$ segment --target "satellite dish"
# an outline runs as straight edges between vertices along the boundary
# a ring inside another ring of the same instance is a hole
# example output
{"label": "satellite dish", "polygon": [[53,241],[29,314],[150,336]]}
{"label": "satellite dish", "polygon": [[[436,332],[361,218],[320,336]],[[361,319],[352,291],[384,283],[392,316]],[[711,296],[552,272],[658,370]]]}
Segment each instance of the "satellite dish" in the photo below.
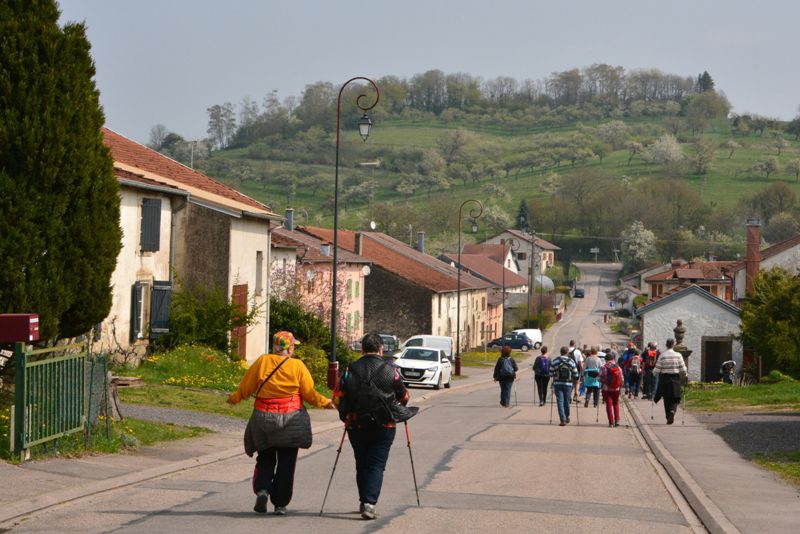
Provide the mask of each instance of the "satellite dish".
{"label": "satellite dish", "polygon": [[374,231],[377,227],[377,223],[374,221],[370,221],[369,225],[371,229],[372,230]]}
{"label": "satellite dish", "polygon": [[365,276],[369,276],[371,272],[371,270],[370,266],[366,265],[362,268],[362,274]]}

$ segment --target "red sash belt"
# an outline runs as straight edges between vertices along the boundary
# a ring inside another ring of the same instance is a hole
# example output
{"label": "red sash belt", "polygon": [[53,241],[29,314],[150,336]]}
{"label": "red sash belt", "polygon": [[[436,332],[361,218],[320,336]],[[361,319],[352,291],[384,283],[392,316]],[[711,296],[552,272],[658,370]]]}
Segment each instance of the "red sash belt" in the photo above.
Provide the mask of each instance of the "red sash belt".
{"label": "red sash belt", "polygon": [[299,410],[302,406],[301,396],[297,395],[292,395],[292,396],[281,398],[264,398],[258,397],[256,398],[254,407],[255,409],[263,412],[282,413],[287,413]]}

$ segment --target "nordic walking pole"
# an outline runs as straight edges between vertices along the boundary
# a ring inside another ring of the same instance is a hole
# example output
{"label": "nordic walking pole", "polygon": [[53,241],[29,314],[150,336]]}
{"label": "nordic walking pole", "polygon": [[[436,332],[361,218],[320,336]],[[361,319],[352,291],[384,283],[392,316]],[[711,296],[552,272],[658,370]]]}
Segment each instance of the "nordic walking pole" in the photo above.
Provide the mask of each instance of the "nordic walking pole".
{"label": "nordic walking pole", "polygon": [[337,452],[331,475],[329,480],[323,501],[320,511],[319,515],[322,516],[324,507],[329,492],[334,474],[339,457],[343,447],[343,442],[347,431],[347,427],[345,426],[340,442]]}
{"label": "nordic walking pole", "polygon": [[549,424],[552,424],[553,416],[553,405],[555,396],[554,389],[554,384],[551,391],[551,402],[550,419]]}
{"label": "nordic walking pole", "polygon": [[515,402],[515,408],[518,404],[517,397],[516,382],[517,380],[516,377],[513,383],[514,396]]}
{"label": "nordic walking pole", "polygon": [[408,425],[408,421],[404,421],[407,438],[407,444],[409,452],[411,466],[416,496],[417,505],[420,506],[419,494],[418,489],[414,465],[412,452],[411,447],[411,443]]}

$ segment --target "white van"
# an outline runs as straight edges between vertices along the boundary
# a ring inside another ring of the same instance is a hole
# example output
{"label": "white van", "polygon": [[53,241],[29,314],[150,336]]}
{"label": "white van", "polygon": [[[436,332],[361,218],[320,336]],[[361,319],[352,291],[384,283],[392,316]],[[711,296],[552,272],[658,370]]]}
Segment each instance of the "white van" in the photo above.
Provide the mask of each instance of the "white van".
{"label": "white van", "polygon": [[533,348],[537,349],[541,347],[543,339],[542,337],[542,333],[540,329],[516,329],[511,332],[517,334],[524,334],[528,336],[533,343]]}
{"label": "white van", "polygon": [[454,349],[454,343],[452,338],[448,336],[424,335],[414,335],[405,340],[401,345],[398,352],[400,352],[407,347],[424,347],[435,348],[444,350],[446,356],[452,361]]}

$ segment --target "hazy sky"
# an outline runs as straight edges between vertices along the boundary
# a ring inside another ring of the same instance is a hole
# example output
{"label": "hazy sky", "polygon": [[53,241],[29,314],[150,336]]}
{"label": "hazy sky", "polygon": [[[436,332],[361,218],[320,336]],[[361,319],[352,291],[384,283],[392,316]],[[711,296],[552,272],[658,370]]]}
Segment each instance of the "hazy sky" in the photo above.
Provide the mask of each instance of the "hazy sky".
{"label": "hazy sky", "polygon": [[388,1],[314,0],[59,0],[63,21],[86,21],[97,70],[96,79],[110,129],[145,143],[151,127],[159,122],[187,138],[206,137],[206,107],[228,101],[238,104],[246,95],[260,103],[268,92],[277,90],[281,99],[291,95],[300,96],[306,84],[325,80],[337,86],[353,76],[379,77],[390,74],[407,78],[430,69],[467,73],[488,79],[498,76],[541,80],[553,72],[600,63],[623,66],[626,70],[655,67],[665,72],[693,77],[708,69],[718,88],[726,93],[736,112],[750,112],[787,119],[796,115],[800,101],[800,72],[796,67],[796,28],[800,15],[800,2],[789,0],[561,0],[400,0]]}

